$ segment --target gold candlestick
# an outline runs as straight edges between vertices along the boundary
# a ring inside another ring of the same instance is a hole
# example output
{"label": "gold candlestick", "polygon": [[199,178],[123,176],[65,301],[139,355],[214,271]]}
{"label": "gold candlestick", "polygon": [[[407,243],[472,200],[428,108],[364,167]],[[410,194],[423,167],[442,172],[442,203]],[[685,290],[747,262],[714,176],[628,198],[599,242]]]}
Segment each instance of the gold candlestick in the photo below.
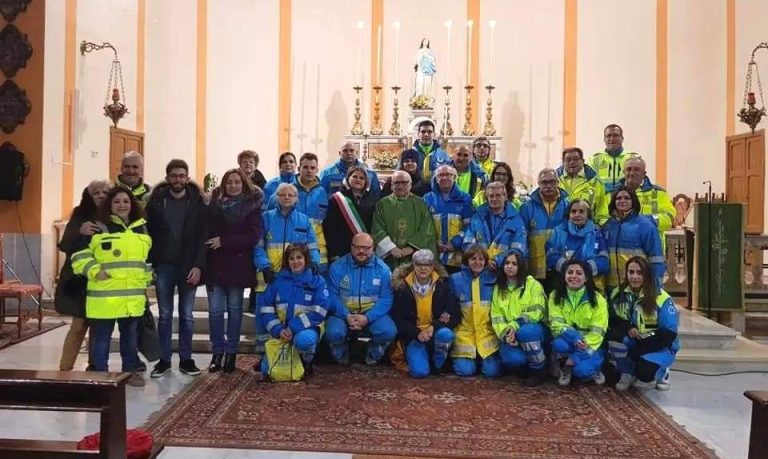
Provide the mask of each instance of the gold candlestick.
{"label": "gold candlestick", "polygon": [[379,135],[383,134],[383,130],[381,126],[380,119],[380,103],[381,105],[380,96],[381,86],[374,86],[373,88],[375,92],[374,100],[373,113],[373,122],[370,131],[370,135]]}
{"label": "gold candlestick", "polygon": [[471,91],[474,87],[470,85],[463,87],[466,91],[465,123],[462,129],[462,135],[466,136],[470,136],[474,135],[474,130],[471,124],[472,111],[471,106]]}
{"label": "gold candlestick", "polygon": [[496,88],[490,84],[484,88],[488,91],[488,98],[486,104],[486,122],[484,126],[483,133],[486,136],[495,136],[496,132],[495,127],[492,122],[492,90]]}
{"label": "gold candlestick", "polygon": [[443,125],[440,132],[441,136],[452,136],[454,132],[450,122],[450,98],[449,94],[452,87],[447,85],[442,88],[446,91],[445,108],[445,113]]}
{"label": "gold candlestick", "polygon": [[389,134],[395,136],[399,136],[401,128],[398,120],[399,118],[399,104],[397,92],[402,88],[398,86],[394,86],[391,88],[394,92],[393,109],[393,120],[391,125],[389,129]]}
{"label": "gold candlestick", "polygon": [[351,132],[352,135],[364,135],[364,130],[361,121],[361,111],[360,90],[363,88],[360,86],[356,86],[352,88],[356,91],[355,107],[355,111],[354,115],[355,121],[352,127]]}

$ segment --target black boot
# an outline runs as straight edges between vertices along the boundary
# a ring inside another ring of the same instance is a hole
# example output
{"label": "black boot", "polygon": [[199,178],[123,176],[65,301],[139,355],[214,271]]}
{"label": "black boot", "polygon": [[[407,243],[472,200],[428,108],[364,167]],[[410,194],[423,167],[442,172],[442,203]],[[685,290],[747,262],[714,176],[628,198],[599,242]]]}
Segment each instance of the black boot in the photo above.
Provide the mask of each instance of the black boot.
{"label": "black boot", "polygon": [[236,365],[236,360],[237,354],[235,353],[229,354],[231,353],[227,353],[225,357],[225,361],[224,365],[223,370],[226,373],[230,373],[235,371]]}
{"label": "black boot", "polygon": [[540,369],[529,369],[528,375],[526,379],[524,380],[524,384],[528,387],[535,387],[543,383],[546,379],[546,371],[545,367]]}
{"label": "black boot", "polygon": [[222,362],[223,354],[214,354],[212,357],[211,362],[208,368],[209,373],[214,373],[220,371],[222,368]]}

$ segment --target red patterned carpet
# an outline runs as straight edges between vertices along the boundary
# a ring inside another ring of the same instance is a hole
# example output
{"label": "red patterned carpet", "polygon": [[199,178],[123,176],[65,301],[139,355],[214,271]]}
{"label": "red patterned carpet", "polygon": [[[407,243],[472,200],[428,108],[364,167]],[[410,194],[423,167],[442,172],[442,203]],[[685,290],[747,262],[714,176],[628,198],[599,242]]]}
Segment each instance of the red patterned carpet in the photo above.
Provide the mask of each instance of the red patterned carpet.
{"label": "red patterned carpet", "polygon": [[318,366],[309,381],[294,383],[262,383],[244,371],[253,361],[248,355],[239,359],[240,370],[230,375],[218,374],[202,376],[158,414],[146,426],[160,443],[166,446],[294,450],[441,457],[580,458],[706,458],[715,456],[639,395],[618,393],[612,389],[587,385],[565,389],[550,383],[535,389],[526,388],[510,377],[493,380],[480,378],[462,379],[452,375],[415,381],[390,368]]}

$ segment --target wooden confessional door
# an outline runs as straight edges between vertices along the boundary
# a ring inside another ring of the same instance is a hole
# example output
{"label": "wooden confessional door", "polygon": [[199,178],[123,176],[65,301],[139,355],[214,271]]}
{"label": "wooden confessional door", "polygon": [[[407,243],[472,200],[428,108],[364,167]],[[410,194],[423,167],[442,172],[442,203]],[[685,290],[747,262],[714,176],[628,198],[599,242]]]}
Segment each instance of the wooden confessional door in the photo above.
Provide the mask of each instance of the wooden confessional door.
{"label": "wooden confessional door", "polygon": [[765,179],[765,130],[760,130],[756,132],[726,137],[726,202],[738,202],[746,204],[745,232],[749,234],[762,234],[764,229],[764,209],[765,197],[764,193]]}
{"label": "wooden confessional door", "polygon": [[114,178],[120,174],[120,168],[122,159],[124,154],[129,151],[138,151],[143,157],[144,133],[137,132],[119,128],[112,126],[110,129],[109,177]]}

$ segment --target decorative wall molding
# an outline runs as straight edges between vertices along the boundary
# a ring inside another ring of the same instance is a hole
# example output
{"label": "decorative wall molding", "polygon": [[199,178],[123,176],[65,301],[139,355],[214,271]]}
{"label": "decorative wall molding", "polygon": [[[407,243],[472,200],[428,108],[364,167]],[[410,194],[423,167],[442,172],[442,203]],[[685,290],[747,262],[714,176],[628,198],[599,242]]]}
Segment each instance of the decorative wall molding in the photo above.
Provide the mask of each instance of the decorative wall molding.
{"label": "decorative wall molding", "polygon": [[31,0],[0,0],[0,13],[7,22],[13,22],[18,15],[26,10]]}
{"label": "decorative wall molding", "polygon": [[19,70],[25,67],[32,54],[33,49],[28,40],[27,35],[22,33],[14,24],[7,24],[0,32],[0,68],[7,79],[14,77]]}
{"label": "decorative wall molding", "polygon": [[31,103],[24,90],[19,87],[13,80],[6,80],[0,87],[0,128],[4,133],[9,134],[13,132],[19,124],[24,124],[26,118],[29,114],[31,110]]}

